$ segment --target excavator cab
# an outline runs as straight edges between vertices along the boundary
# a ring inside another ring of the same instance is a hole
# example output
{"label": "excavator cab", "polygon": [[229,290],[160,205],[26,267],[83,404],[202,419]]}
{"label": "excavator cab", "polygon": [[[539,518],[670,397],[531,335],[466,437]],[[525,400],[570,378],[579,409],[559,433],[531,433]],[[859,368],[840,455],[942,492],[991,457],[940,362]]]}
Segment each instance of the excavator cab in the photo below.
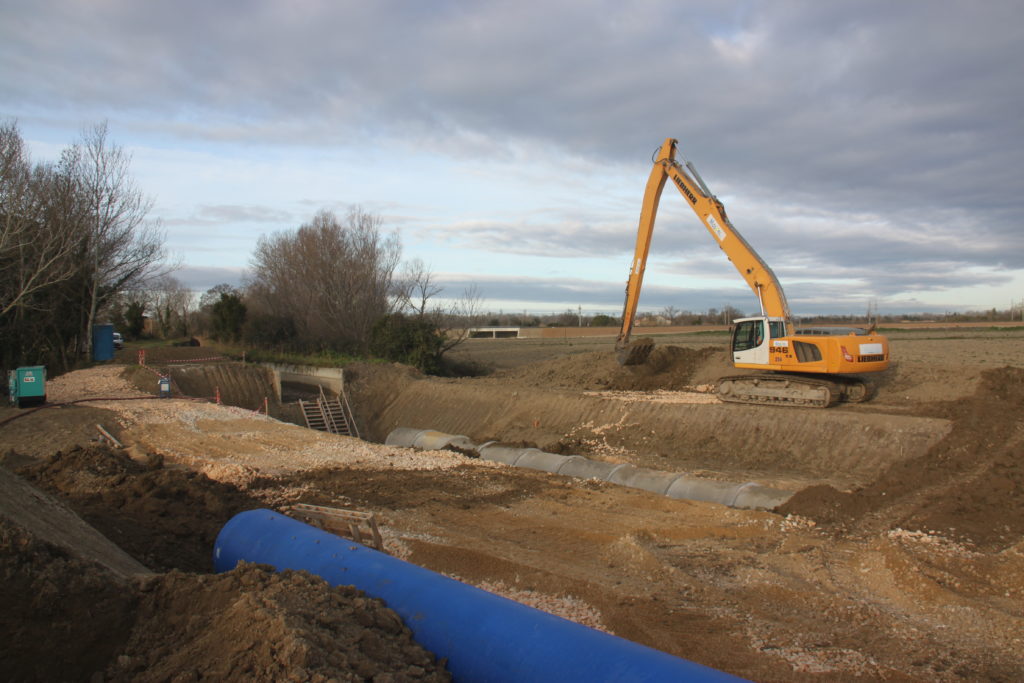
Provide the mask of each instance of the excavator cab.
{"label": "excavator cab", "polygon": [[731,346],[734,363],[743,363],[759,365],[768,365],[770,352],[774,340],[786,337],[786,324],[783,318],[762,317],[734,319]]}

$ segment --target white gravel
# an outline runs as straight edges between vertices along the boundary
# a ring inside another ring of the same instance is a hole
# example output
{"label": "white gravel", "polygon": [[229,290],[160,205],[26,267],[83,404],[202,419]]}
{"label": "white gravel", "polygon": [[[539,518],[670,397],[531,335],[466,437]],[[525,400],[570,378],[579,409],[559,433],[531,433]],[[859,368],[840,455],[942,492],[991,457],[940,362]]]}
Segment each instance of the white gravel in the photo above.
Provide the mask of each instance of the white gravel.
{"label": "white gravel", "polygon": [[71,372],[48,382],[48,392],[54,402],[104,398],[116,399],[90,401],[89,405],[116,412],[127,441],[143,451],[159,453],[168,459],[203,472],[212,478],[242,486],[260,475],[276,475],[306,470],[333,467],[356,469],[449,470],[464,465],[495,468],[501,464],[469,458],[449,451],[422,451],[388,446],[312,430],[280,421],[246,409],[187,399],[138,399],[147,395],[137,390],[120,376],[125,366],[112,365]]}

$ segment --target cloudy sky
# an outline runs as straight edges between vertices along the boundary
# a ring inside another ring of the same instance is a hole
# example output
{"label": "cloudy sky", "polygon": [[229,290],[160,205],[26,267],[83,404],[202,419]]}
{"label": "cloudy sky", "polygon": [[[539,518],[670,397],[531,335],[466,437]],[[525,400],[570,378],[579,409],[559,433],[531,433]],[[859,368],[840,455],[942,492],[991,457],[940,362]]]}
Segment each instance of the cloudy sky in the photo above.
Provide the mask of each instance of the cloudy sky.
{"label": "cloudy sky", "polygon": [[[681,1],[258,1],[0,0],[0,119],[15,119],[36,160],[52,160],[88,126],[107,120],[112,139],[132,152],[132,171],[166,230],[168,247],[184,265],[177,277],[199,291],[223,281],[237,283],[259,236],[298,227],[323,207],[342,214],[354,204],[378,214],[401,235],[405,257],[424,260],[453,297],[475,283],[490,310],[620,312],[651,155],[666,137],[675,137],[741,231],[781,278],[794,313],[920,312],[1001,308],[1024,299],[1024,3],[1017,1]],[[755,313],[756,300],[670,184],[663,197],[640,308],[701,310],[728,305]]]}

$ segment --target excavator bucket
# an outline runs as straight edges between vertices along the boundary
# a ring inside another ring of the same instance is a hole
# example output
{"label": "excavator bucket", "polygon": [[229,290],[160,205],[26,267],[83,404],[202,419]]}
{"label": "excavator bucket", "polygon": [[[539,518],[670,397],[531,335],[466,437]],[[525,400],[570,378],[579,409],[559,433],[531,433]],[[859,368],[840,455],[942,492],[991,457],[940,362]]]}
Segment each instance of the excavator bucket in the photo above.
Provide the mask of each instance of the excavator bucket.
{"label": "excavator bucket", "polygon": [[641,365],[647,360],[654,347],[654,343],[653,339],[649,337],[637,339],[621,346],[616,346],[616,354],[619,364],[624,366]]}

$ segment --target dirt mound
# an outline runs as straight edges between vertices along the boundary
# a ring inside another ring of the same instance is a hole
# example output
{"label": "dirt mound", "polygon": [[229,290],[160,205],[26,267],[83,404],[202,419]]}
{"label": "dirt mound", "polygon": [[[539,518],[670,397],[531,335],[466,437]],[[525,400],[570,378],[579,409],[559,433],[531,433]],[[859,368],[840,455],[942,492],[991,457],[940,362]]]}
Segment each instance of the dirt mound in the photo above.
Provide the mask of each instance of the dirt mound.
{"label": "dirt mound", "polygon": [[351,587],[330,587],[325,581],[303,572],[274,573],[270,567],[243,564],[231,572],[218,575],[190,574],[174,571],[133,584],[120,580],[101,566],[78,559],[0,517],[0,628],[5,642],[4,677],[11,680],[104,680],[108,681],[223,680],[362,680],[390,673],[391,680],[450,681],[450,677],[433,656],[413,641],[410,632],[393,611]]}
{"label": "dirt mound", "polygon": [[877,526],[939,532],[984,548],[998,550],[1013,544],[1024,534],[1024,425],[1019,418],[1024,410],[1024,369],[1008,367],[983,372],[980,386],[971,400],[932,404],[928,409],[934,416],[952,420],[952,431],[922,456],[894,464],[868,486],[846,494],[827,486],[812,487],[797,493],[779,512],[804,516],[842,528],[873,528]]}
{"label": "dirt mound", "polygon": [[620,366],[612,353],[601,351],[576,354],[497,373],[493,376],[528,386],[552,388],[595,390],[679,390],[692,386],[696,376],[715,373],[699,372],[709,366],[715,366],[722,349],[716,347],[688,348],[673,346],[656,346],[644,364],[633,366]]}
{"label": "dirt mound", "polygon": [[131,639],[106,673],[109,681],[221,680],[395,680],[446,681],[451,678],[431,654],[416,644],[396,613],[352,587],[330,587],[325,580],[304,572],[285,571],[277,574],[270,567],[243,564],[231,572],[214,576],[171,572],[144,584]]}
{"label": "dirt mound", "polygon": [[43,463],[22,468],[19,473],[35,485],[56,495],[80,516],[146,566],[159,572],[174,568],[189,571],[209,571],[210,555],[217,533],[228,520],[240,511],[262,507],[260,503],[235,488],[209,479],[204,475],[186,470],[164,468],[160,458],[150,458],[146,464],[137,462],[124,453],[104,446],[88,446],[58,452]]}
{"label": "dirt mound", "polygon": [[20,475],[54,494],[127,552],[151,568],[171,572],[129,582],[102,566],[44,541],[7,518],[0,517],[0,628],[12,657],[5,658],[5,673],[14,680],[87,680],[101,672],[103,681],[189,680],[361,680],[387,674],[390,680],[450,680],[446,670],[411,639],[411,634],[394,612],[350,587],[333,588],[317,577],[297,572],[273,573],[272,568],[248,565],[218,576],[199,573],[208,570],[215,537],[225,522],[239,511],[262,506],[240,491],[187,470],[164,468],[160,457],[137,462],[124,453],[100,445],[60,451],[43,463],[22,467]]}
{"label": "dirt mound", "polygon": [[78,559],[62,549],[44,542],[0,516],[0,631],[3,636],[5,680],[87,680],[95,671],[102,671],[128,638],[136,599],[130,584],[117,580],[114,575],[99,565]]}

